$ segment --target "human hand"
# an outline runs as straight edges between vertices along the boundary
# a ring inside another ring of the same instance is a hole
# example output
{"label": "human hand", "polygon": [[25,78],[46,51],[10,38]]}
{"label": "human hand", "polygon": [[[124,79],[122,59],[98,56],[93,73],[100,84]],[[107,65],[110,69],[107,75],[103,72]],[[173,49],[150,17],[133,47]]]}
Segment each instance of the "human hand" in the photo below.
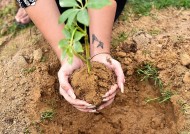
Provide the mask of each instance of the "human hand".
{"label": "human hand", "polygon": [[123,71],[119,62],[111,57],[110,54],[99,54],[95,56],[92,59],[92,61],[96,61],[102,63],[115,72],[115,73],[117,77],[117,84],[113,85],[109,91],[103,96],[104,99],[103,100],[105,103],[100,106],[99,106],[98,110],[100,110],[106,107],[111,104],[114,100],[115,96],[117,92],[118,86],[123,94],[124,90],[124,81],[125,83],[124,75]]}
{"label": "human hand", "polygon": [[68,78],[69,80],[69,76],[73,73],[74,70],[78,69],[83,66],[83,63],[79,58],[75,57],[73,59],[73,63],[71,64],[68,63],[66,59],[63,61],[60,69],[58,73],[59,83],[60,81],[60,86],[59,91],[62,96],[71,104],[76,108],[81,111],[86,112],[95,112],[97,111],[92,108],[96,107],[90,104],[85,101],[77,99],[76,98],[75,94],[74,93],[73,89],[69,83]]}

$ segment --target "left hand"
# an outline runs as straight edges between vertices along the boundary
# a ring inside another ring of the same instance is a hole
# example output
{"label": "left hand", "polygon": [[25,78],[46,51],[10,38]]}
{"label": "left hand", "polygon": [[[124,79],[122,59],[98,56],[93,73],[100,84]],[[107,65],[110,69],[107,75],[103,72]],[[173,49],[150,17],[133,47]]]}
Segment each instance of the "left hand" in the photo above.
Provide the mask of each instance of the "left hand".
{"label": "left hand", "polygon": [[115,72],[115,73],[117,77],[117,84],[113,85],[112,86],[110,90],[102,97],[104,97],[103,101],[105,102],[107,103],[105,103],[100,106],[99,106],[98,110],[100,110],[106,107],[111,104],[114,100],[115,96],[117,92],[118,86],[123,94],[124,90],[124,82],[125,82],[123,70],[122,71],[121,65],[118,61],[112,58],[110,54],[99,54],[95,56],[94,56],[91,61],[96,61],[102,63]]}

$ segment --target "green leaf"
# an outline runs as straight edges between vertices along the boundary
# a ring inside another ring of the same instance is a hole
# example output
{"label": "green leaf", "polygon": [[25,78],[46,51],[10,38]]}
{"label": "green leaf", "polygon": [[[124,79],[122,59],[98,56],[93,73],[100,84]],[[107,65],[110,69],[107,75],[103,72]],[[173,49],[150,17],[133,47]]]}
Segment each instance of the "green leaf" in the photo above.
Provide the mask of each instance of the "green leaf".
{"label": "green leaf", "polygon": [[70,27],[72,25],[75,19],[77,14],[79,11],[78,9],[73,9],[75,10],[71,13],[73,14],[70,14],[70,17],[69,15],[67,23]]}
{"label": "green leaf", "polygon": [[86,35],[78,31],[77,30],[74,36],[74,41],[78,41],[84,36]]}
{"label": "green leaf", "polygon": [[98,9],[103,8],[103,7],[111,4],[110,0],[89,0],[88,4],[87,2],[87,7],[89,8],[93,8]]}
{"label": "green leaf", "polygon": [[68,57],[68,63],[71,64],[73,63],[73,57]]}
{"label": "green leaf", "polygon": [[76,0],[59,0],[59,3],[61,7],[74,7],[78,6],[78,2],[77,4]]}
{"label": "green leaf", "polygon": [[67,10],[61,14],[61,16],[59,18],[59,23],[65,23],[65,22],[73,12],[75,12],[76,9],[69,9]]}
{"label": "green leaf", "polygon": [[79,22],[85,25],[85,26],[89,26],[89,17],[87,9],[83,9],[78,12],[77,17],[78,22]]}
{"label": "green leaf", "polygon": [[69,44],[68,41],[69,40],[63,39],[59,42],[59,47],[63,49],[66,49],[64,48],[68,47]]}
{"label": "green leaf", "polygon": [[66,48],[65,50],[63,50],[61,54],[61,58],[62,60],[66,58],[67,54]]}
{"label": "green leaf", "polygon": [[66,26],[63,30],[63,34],[64,34],[66,39],[70,39],[71,38],[71,34],[69,30],[69,28],[68,30]]}
{"label": "green leaf", "polygon": [[73,57],[74,54],[73,53],[72,47],[68,47],[66,51],[68,56],[69,57]]}
{"label": "green leaf", "polygon": [[75,41],[77,42],[74,42],[73,47],[75,51],[79,53],[80,52],[84,52],[83,49],[82,45],[79,41]]}

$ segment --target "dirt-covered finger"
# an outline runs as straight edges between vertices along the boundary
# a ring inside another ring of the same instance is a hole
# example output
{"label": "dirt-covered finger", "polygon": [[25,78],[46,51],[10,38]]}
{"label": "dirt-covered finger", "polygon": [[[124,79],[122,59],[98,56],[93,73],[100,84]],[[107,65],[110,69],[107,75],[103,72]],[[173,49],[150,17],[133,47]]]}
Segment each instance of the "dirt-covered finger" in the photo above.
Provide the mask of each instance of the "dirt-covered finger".
{"label": "dirt-covered finger", "polygon": [[114,93],[107,97],[103,99],[103,102],[106,102],[114,98],[115,97],[117,92],[114,92]]}
{"label": "dirt-covered finger", "polygon": [[70,103],[74,105],[81,105],[90,106],[92,105],[87,103],[87,102],[80,100],[71,98],[64,89],[61,88],[61,85],[60,87],[60,94],[63,95],[64,98]]}
{"label": "dirt-covered finger", "polygon": [[117,91],[118,85],[117,84],[113,84],[115,85],[111,86],[111,89],[102,97],[105,98],[111,95],[115,92]]}
{"label": "dirt-covered finger", "polygon": [[112,99],[105,103],[100,106],[97,110],[101,110],[106,107],[110,105],[114,100],[114,98],[112,98]]}

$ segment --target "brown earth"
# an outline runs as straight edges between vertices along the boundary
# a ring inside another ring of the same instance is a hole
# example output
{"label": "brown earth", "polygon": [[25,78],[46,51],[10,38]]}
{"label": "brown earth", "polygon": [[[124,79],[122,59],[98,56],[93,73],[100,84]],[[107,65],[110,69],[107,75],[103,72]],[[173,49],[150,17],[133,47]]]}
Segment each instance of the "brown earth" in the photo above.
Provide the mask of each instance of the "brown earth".
{"label": "brown earth", "polygon": [[[126,78],[124,94],[118,93],[113,104],[97,114],[80,112],[67,103],[59,94],[58,87],[57,72],[60,66],[58,60],[46,41],[42,37],[38,30],[34,27],[26,29],[18,33],[15,37],[5,36],[0,38],[0,42],[4,42],[0,47],[0,133],[5,134],[14,134],[27,133],[31,132],[33,134],[39,133],[52,134],[143,134],[178,134],[176,133],[187,134],[190,132],[190,113],[189,109],[190,87],[189,77],[190,69],[189,61],[190,51],[190,10],[178,10],[171,8],[160,11],[153,10],[150,16],[136,18],[132,16],[126,21],[118,21],[115,25],[113,33],[113,42],[115,47],[112,50],[112,55],[121,62]],[[156,102],[150,103],[145,103],[145,98],[150,97],[157,97],[161,95],[152,83],[140,81],[136,74],[136,69],[145,62],[150,62],[159,69],[159,77],[163,82],[165,87],[175,93],[170,102],[160,103]],[[40,121],[41,113],[48,110],[53,110],[55,114],[51,121]],[[122,32],[130,36],[126,40],[120,43],[119,34]]]}
{"label": "brown earth", "polygon": [[108,92],[112,85],[116,84],[116,82],[115,77],[113,72],[103,64],[96,62],[92,62],[91,65],[91,70],[89,75],[87,66],[85,66],[80,69],[75,71],[71,77],[71,84],[78,99],[84,100],[91,104],[95,105],[97,107],[102,104],[103,96]]}

